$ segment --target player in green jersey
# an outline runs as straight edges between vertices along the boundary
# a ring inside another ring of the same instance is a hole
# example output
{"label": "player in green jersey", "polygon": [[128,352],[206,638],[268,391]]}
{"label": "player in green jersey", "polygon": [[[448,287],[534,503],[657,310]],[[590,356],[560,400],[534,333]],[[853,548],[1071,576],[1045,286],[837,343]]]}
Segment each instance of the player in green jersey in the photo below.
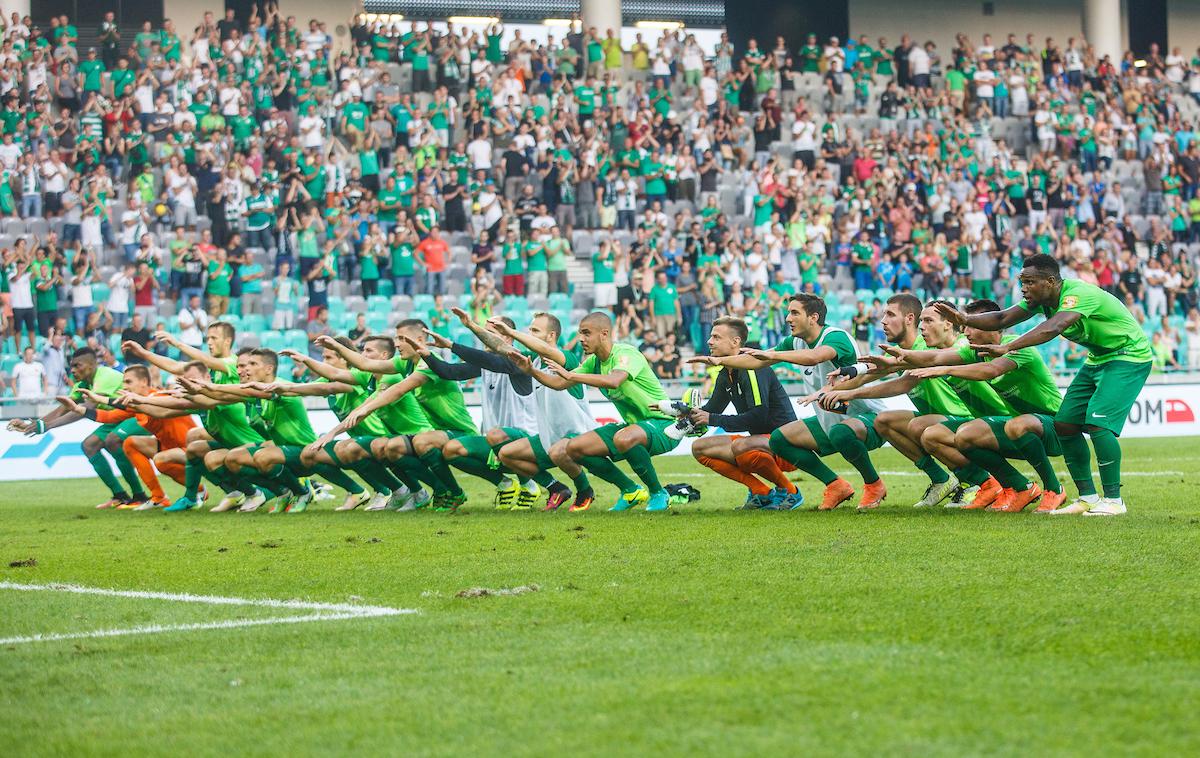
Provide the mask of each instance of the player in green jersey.
{"label": "player in green jersey", "polygon": [[[554,362],[547,362],[545,370],[531,367],[532,377],[553,390],[566,390],[579,383],[595,387],[614,404],[622,419],[577,436],[567,444],[567,455],[595,475],[617,487],[620,494],[612,510],[623,511],[645,502],[647,511],[665,511],[669,509],[669,496],[660,483],[651,457],[674,449],[680,442],[665,433],[676,420],[659,410],[659,405],[667,396],[660,382],[642,353],[631,345],[613,343],[611,316],[594,311],[582,320],[578,329],[578,337],[586,357],[576,370],[570,370]],[[616,466],[615,462],[626,459],[645,487],[639,487]]]}
{"label": "player in green jersey", "polygon": [[[261,436],[254,432],[246,433],[244,419],[236,409],[209,413],[207,408],[200,408],[203,427],[190,432],[185,471],[186,482],[184,495],[172,504],[171,511],[185,510],[198,505],[200,480],[205,476],[226,491],[225,497],[212,509],[220,513],[242,505],[248,500],[265,500],[265,496],[247,483],[247,493],[238,489],[238,483],[222,465],[209,466],[205,461],[210,450],[262,443]],[[204,367],[209,381],[219,384],[233,384],[240,381],[237,371],[237,357],[232,353],[237,330],[227,322],[218,321],[210,324],[206,331],[205,345],[207,352],[182,343],[171,334],[161,331],[156,333],[156,339],[180,352],[184,360],[176,360],[153,352],[134,342],[127,341],[122,344],[123,350],[170,374],[182,376],[188,361],[196,361]],[[211,460],[224,456],[214,456]]]}
{"label": "player in green jersey", "polygon": [[[840,371],[831,377],[835,384],[816,398],[818,406],[831,410],[855,399],[879,399],[906,394],[916,410],[887,410],[879,413],[875,420],[875,430],[928,476],[930,481],[923,496],[913,507],[932,507],[951,497],[952,502],[971,498],[988,479],[988,474],[964,458],[951,459],[948,463],[956,471],[950,475],[939,464],[937,459],[920,445],[921,434],[931,425],[941,423],[959,424],[974,417],[963,396],[971,396],[965,389],[961,394],[944,378],[920,379],[905,373],[886,382],[873,382],[884,375],[905,368],[896,358],[875,356],[864,358],[864,362],[875,366],[875,370],[859,373],[853,378],[842,380],[844,373]],[[960,338],[953,326],[940,317],[932,307],[923,308],[920,300],[911,294],[898,294],[887,300],[882,325],[888,342],[907,349],[948,348]],[[960,481],[968,485],[959,490]]]}
{"label": "player in green jersey", "polygon": [[[1023,348],[1040,345],[1060,335],[1089,349],[1087,359],[1066,392],[1054,421],[1066,463],[1079,494],[1079,500],[1051,513],[1105,516],[1125,514],[1126,507],[1121,497],[1121,449],[1117,438],[1152,368],[1151,346],[1140,326],[1120,300],[1096,286],[1077,280],[1062,280],[1057,260],[1041,253],[1027,259],[1019,277],[1024,299],[1004,311],[967,315],[948,305],[939,306],[945,317],[964,326],[993,331],[1009,327],[1041,314],[1046,320],[1012,342],[975,346],[979,354],[1000,357]],[[1103,491],[1103,499],[1097,495],[1091,471],[1091,454],[1083,435],[1088,435],[1095,450]]]}
{"label": "player in green jersey", "polygon": [[466,408],[461,389],[457,382],[442,379],[427,368],[418,368],[420,358],[409,341],[423,341],[427,325],[420,319],[407,319],[396,325],[396,353],[391,359],[371,358],[340,345],[331,339],[320,338],[317,344],[334,349],[354,368],[381,375],[397,375],[401,378],[357,408],[322,438],[323,444],[376,410],[413,393],[433,428],[414,435],[404,435],[391,439],[384,448],[390,461],[413,455],[423,464],[432,477],[435,488],[433,507],[437,510],[455,510],[466,502],[466,496],[442,455],[442,449],[451,439],[465,435],[477,435],[479,431]]}
{"label": "player in green jersey", "polygon": [[[110,492],[110,499],[96,506],[100,509],[139,505],[147,499],[136,472],[121,448],[124,437],[136,434],[150,434],[134,419],[129,419],[119,424],[103,424],[96,427],[82,442],[82,449],[90,464]],[[69,362],[69,368],[75,383],[69,397],[79,400],[83,389],[91,389],[102,395],[114,396],[122,390],[123,374],[108,367],[99,365],[95,352],[88,347],[73,352]],[[60,405],[41,418],[17,419],[9,422],[8,429],[32,436],[79,421],[85,416]],[[121,474],[129,484],[129,491],[122,485],[103,453],[108,448]],[[109,442],[110,437],[118,441],[115,445]],[[123,437],[116,432],[125,432]]]}
{"label": "player in green jersey", "polygon": [[[348,492],[347,504],[354,503],[354,508],[370,499],[370,494],[339,468],[321,463],[308,467],[301,460],[301,451],[316,439],[303,401],[297,397],[283,397],[261,389],[263,385],[274,382],[279,356],[272,350],[260,348],[247,352],[243,383],[236,385],[222,385],[184,381],[185,388],[228,403],[245,404],[249,421],[267,440],[262,444],[242,447],[226,452],[222,463],[232,472],[262,486],[278,485],[284,491],[272,499],[270,513],[306,511],[314,492],[299,479],[315,474]],[[247,512],[258,509],[246,503],[238,511]]]}
{"label": "player in green jersey", "polygon": [[[368,504],[367,509],[372,511],[390,508],[407,511],[428,505],[429,497],[420,482],[432,480],[428,470],[414,457],[406,455],[393,462],[386,456],[386,446],[392,438],[419,434],[430,430],[431,426],[427,416],[411,393],[383,406],[348,428],[349,438],[306,447],[302,457],[305,462],[328,462],[354,469],[370,483],[370,477],[381,481],[386,473],[398,480],[398,486],[392,487],[393,497],[385,503],[380,499]],[[348,388],[344,393],[330,396],[331,407],[336,401],[340,404],[334,410],[340,421],[345,421],[350,414],[376,395],[399,381],[398,375],[379,376],[350,366],[340,353],[330,348],[323,348],[323,361],[317,361],[303,353],[285,351],[286,355],[324,380],[324,384],[307,384],[304,394],[325,394],[332,388]],[[393,340],[380,334],[364,337],[362,351],[364,357],[373,360],[390,361],[395,351]],[[353,344],[343,336],[335,341],[345,349],[353,349]]]}
{"label": "player in green jersey", "polygon": [[[887,352],[913,368],[909,373],[918,378],[950,377],[988,383],[1012,408],[1014,413],[989,415],[967,422],[955,431],[944,425],[929,426],[921,437],[921,445],[944,460],[948,455],[961,454],[993,475],[967,507],[1017,513],[1040,497],[1039,511],[1047,512],[1061,505],[1065,497],[1051,465],[1034,466],[1043,480],[1044,491],[1027,479],[1007,461],[1007,457],[1024,457],[1008,434],[1035,434],[1056,450],[1058,443],[1053,428],[1053,418],[1061,406],[1062,396],[1037,348],[1027,348],[1012,352],[1001,359],[978,355],[971,344],[1007,344],[1017,337],[968,327],[964,333],[970,344],[942,350],[921,351],[886,348]],[[967,314],[997,312],[1001,307],[992,300],[973,301],[964,308]]]}

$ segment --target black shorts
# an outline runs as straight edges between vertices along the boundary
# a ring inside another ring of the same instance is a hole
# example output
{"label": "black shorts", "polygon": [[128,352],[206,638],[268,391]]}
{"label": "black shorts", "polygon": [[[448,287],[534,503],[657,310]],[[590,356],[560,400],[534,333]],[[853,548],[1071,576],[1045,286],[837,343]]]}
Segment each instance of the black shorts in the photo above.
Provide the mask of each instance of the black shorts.
{"label": "black shorts", "polygon": [[62,193],[54,192],[46,192],[44,195],[44,212],[47,214],[54,214],[56,215],[62,211]]}
{"label": "black shorts", "polygon": [[34,308],[13,308],[13,326],[14,334],[20,335],[22,327],[31,334],[36,334],[37,330],[35,312]]}

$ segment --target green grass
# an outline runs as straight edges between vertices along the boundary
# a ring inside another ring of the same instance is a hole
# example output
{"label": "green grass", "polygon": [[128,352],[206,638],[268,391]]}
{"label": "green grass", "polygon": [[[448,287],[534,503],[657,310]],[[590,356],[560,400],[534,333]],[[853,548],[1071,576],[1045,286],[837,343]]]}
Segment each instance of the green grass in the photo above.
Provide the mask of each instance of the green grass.
{"label": "green grass", "polygon": [[[889,503],[877,513],[735,513],[743,493],[685,458],[659,459],[664,481],[686,481],[702,488],[704,500],[673,515],[493,513],[481,488],[464,514],[331,513],[327,503],[303,515],[98,512],[89,507],[104,495],[96,481],[25,483],[0,487],[0,580],[418,608],[420,615],[0,646],[0,754],[218,755],[335,753],[472,755],[623,754],[1197,754],[1200,750],[1200,583],[1196,440],[1126,441],[1128,516],[1111,520],[912,510],[922,479],[891,475]],[[0,637],[280,615],[273,610],[185,605],[156,601],[0,590]],[[537,584],[539,591],[507,597],[459,598],[470,587],[506,588]],[[882,470],[908,473],[913,469],[890,450],[877,456]],[[801,484],[811,501],[819,498],[819,485]],[[7,567],[32,557],[34,567]]]}

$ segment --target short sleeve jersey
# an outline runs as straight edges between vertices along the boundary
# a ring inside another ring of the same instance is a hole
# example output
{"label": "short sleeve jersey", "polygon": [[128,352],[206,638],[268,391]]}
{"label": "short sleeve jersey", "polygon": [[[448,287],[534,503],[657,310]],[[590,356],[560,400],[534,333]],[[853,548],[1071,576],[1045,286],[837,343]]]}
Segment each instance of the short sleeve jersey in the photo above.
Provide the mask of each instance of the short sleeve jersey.
{"label": "short sleeve jersey", "polygon": [[[1056,414],[1062,402],[1062,395],[1037,348],[1029,347],[1012,352],[1005,356],[1016,364],[1016,368],[1003,374],[988,382],[991,386],[1018,414],[1035,413],[1050,415]],[[992,358],[983,358],[967,344],[955,346],[959,355],[967,363],[987,362]],[[1001,343],[1008,343],[1016,339],[1016,335],[1006,335]]]}
{"label": "short sleeve jersey", "polygon": [[[69,394],[71,398],[78,400],[82,398],[82,389],[89,389],[98,394],[110,397],[116,396],[121,390],[123,386],[123,374],[106,366],[97,366],[95,373],[90,382],[77,382]],[[102,406],[106,409],[110,406]]]}
{"label": "short sleeve jersey", "polygon": [[[948,416],[967,417],[973,415],[944,377],[922,380],[908,392],[908,397],[913,404],[918,415],[936,414]],[[923,337],[918,337],[910,349],[915,350],[925,350],[929,349]]]}
{"label": "short sleeve jersey", "polygon": [[479,434],[478,428],[467,410],[460,385],[455,381],[442,379],[427,368],[416,368],[415,362],[395,356],[394,363],[397,373],[404,379],[414,373],[422,373],[429,379],[416,390],[416,399],[428,417],[432,428],[448,432],[456,432],[470,434]]}
{"label": "short sleeve jersey", "polygon": [[[330,409],[340,421],[344,419],[349,413],[366,401],[370,394],[363,386],[355,385],[354,389],[349,392],[335,394],[327,396],[327,402]],[[389,436],[377,414],[373,413],[353,428],[356,434],[378,437]],[[329,383],[326,378],[318,378],[316,383]]]}
{"label": "short sleeve jersey", "polygon": [[[818,391],[826,385],[828,375],[834,371],[854,364],[858,357],[854,343],[850,335],[844,330],[826,325],[822,329],[816,340],[811,344],[799,337],[787,337],[774,349],[783,351],[800,350],[809,350],[824,346],[833,348],[835,352],[834,359],[802,369],[805,382],[810,392]],[[851,401],[845,415],[816,408],[817,421],[826,432],[849,416],[881,412],[884,408],[883,402],[871,399],[865,400],[857,399]]]}
{"label": "short sleeve jersey", "polygon": [[[376,410],[371,416],[379,421],[384,430],[383,436],[407,434],[415,434],[432,429],[429,419],[413,393],[408,393],[397,400]],[[375,394],[404,379],[398,375],[386,375],[381,377],[366,371],[352,369],[353,381],[365,392],[365,398]]]}
{"label": "short sleeve jersey", "polygon": [[279,397],[246,402],[252,425],[256,421],[266,432],[271,441],[280,446],[305,446],[316,440],[303,399],[299,397]]}
{"label": "short sleeve jersey", "polygon": [[1079,312],[1083,317],[1062,332],[1062,337],[1088,348],[1087,365],[1100,365],[1116,360],[1139,363],[1152,361],[1152,355],[1149,340],[1128,309],[1119,299],[1095,285],[1078,280],[1063,280],[1059,302],[1056,306],[1037,308],[1022,299],[1018,305],[1029,312],[1041,312],[1046,318],[1060,311]]}
{"label": "short sleeve jersey", "polygon": [[210,377],[212,382],[216,384],[236,384],[240,382],[236,368],[237,361],[236,356],[231,355],[224,358],[219,359],[225,366],[225,370],[210,370]]}
{"label": "short sleeve jersey", "polygon": [[[996,416],[1011,416],[1017,414],[1013,408],[989,383],[973,381],[955,377],[945,377],[945,381],[958,396],[968,411],[967,415],[973,417]],[[965,336],[959,336],[950,348],[956,350],[969,349],[969,342]]]}
{"label": "short sleeve jersey", "polygon": [[577,370],[581,374],[607,375],[617,371],[627,372],[628,378],[614,389],[601,388],[601,393],[612,402],[624,421],[629,424],[651,419],[665,419],[670,417],[660,411],[650,409],[667,398],[666,392],[643,354],[633,346],[619,343],[613,345],[608,357],[602,360],[596,354],[588,355],[582,362]]}

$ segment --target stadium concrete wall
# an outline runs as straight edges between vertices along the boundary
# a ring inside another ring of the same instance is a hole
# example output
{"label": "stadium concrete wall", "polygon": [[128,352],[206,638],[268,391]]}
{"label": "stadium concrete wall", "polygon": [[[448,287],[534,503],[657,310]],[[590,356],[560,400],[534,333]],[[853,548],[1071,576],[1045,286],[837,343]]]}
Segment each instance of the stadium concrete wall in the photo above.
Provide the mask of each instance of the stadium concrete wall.
{"label": "stadium concrete wall", "polygon": [[[33,438],[5,430],[0,431],[0,482],[11,481],[94,477],[94,473],[82,453],[80,443],[96,425],[88,422],[80,422]],[[1123,437],[1179,437],[1200,435],[1200,383],[1188,384],[1158,384],[1145,386],[1136,404],[1130,412]],[[618,420],[614,406],[607,402],[592,402],[591,406],[598,425]],[[334,426],[336,420],[331,411],[321,410],[310,413],[314,429],[320,434]],[[906,398],[901,397],[888,400],[889,407],[912,409]],[[680,455],[690,453],[691,440],[686,438],[672,454]],[[479,406],[471,406],[470,410],[477,424],[481,416]],[[812,408],[796,408],[800,416],[812,415]]]}

